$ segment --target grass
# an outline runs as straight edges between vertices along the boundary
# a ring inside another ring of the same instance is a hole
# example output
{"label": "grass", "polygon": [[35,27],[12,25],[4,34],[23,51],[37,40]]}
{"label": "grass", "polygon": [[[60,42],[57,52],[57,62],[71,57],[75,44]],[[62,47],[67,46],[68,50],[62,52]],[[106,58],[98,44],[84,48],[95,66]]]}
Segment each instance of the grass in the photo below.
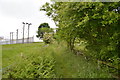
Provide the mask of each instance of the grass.
{"label": "grass", "polygon": [[2,46],[2,61],[3,65],[2,66],[3,68],[8,66],[14,63],[16,63],[16,59],[18,59],[22,56],[20,55],[25,55],[23,56],[30,54],[30,53],[34,53],[35,50],[38,54],[37,50],[38,51],[40,47],[41,46],[44,44],[36,43],[31,43],[29,44],[19,44],[5,45]]}
{"label": "grass", "polygon": [[[69,50],[68,49],[65,42],[62,42],[58,45],[57,43],[51,44],[46,46],[46,45],[42,43],[38,43],[22,44],[4,45],[2,51],[3,51],[2,55],[3,59],[3,68],[8,66],[12,64],[5,72],[10,74],[3,74],[3,78],[7,78],[8,76],[8,75],[12,74],[14,77],[19,78],[25,77],[30,78],[37,78],[40,76],[43,78],[50,78],[54,77],[65,78],[111,78],[111,76],[106,70],[99,68],[98,70],[98,66],[96,62],[91,60],[87,61],[83,56],[77,56],[75,55]],[[33,72],[32,72],[28,74],[28,70],[30,72],[33,68]],[[37,64],[35,65],[33,65],[33,62]],[[42,68],[40,67],[41,65],[42,67]],[[37,76],[32,76],[35,75]],[[21,55],[22,53],[22,57]],[[49,68],[48,66],[49,64]],[[33,73],[35,74],[32,74]],[[21,76],[18,76],[19,75]]]}
{"label": "grass", "polygon": [[2,66],[2,46],[0,44],[0,80],[2,77],[2,70],[1,72]]}

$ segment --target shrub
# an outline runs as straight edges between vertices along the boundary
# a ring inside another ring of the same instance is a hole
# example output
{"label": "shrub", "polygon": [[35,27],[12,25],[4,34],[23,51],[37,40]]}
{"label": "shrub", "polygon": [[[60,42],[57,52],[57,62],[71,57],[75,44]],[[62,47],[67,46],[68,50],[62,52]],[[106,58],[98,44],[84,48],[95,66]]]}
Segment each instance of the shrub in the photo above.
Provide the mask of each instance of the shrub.
{"label": "shrub", "polygon": [[51,33],[45,33],[43,37],[43,41],[47,44],[49,44],[53,42],[53,34]]}
{"label": "shrub", "polygon": [[[56,77],[54,70],[54,66],[55,62],[53,58],[49,59],[51,58],[47,58],[43,57],[45,58],[38,57],[37,58],[27,63],[25,63],[22,65],[17,65],[13,67],[15,68],[12,68],[8,69],[7,76],[5,77],[10,78],[52,78]],[[22,66],[25,65],[27,66]]]}

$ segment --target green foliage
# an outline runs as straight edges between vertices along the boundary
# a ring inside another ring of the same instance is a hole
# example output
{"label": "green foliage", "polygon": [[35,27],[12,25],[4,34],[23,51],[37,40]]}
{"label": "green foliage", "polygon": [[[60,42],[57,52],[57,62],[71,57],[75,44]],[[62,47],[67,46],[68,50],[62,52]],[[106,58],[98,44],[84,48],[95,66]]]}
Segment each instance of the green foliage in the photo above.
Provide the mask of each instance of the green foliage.
{"label": "green foliage", "polygon": [[44,33],[47,32],[53,32],[52,27],[51,29],[48,23],[43,23],[39,25],[41,26],[38,27],[38,29],[36,37],[41,38],[43,38]]}
{"label": "green foliage", "polygon": [[[4,63],[3,65],[10,64],[6,66],[10,66],[8,67],[3,67],[6,68],[3,73],[3,77],[6,78],[52,78],[56,77],[54,70],[55,61],[54,58],[48,55],[43,55],[45,54],[44,52],[40,54],[39,51],[42,51],[42,49],[40,49],[41,44],[43,47],[43,43],[31,43],[33,44],[22,45],[11,45],[12,49],[14,50],[13,46],[14,47],[16,46],[16,50],[14,54],[15,54],[18,52],[22,50],[24,54],[23,55],[22,57],[20,53],[18,53],[21,56],[13,56],[15,57],[13,62],[12,58],[13,57],[8,54],[6,54],[6,50],[3,50],[3,54],[4,54],[8,55],[10,59],[12,62],[10,63],[12,63],[11,65],[8,61],[8,63]],[[4,59],[8,60],[5,57],[5,55],[3,55],[4,62],[6,60]],[[10,46],[7,47],[5,44],[4,49],[7,48],[5,47],[10,48]],[[21,50],[18,48],[21,46],[22,46]],[[7,50],[9,51],[10,54],[11,52],[11,50]],[[26,50],[31,49],[28,51]],[[27,45],[27,49],[26,47]],[[16,62],[17,60],[17,64]]]}
{"label": "green foliage", "polygon": [[39,28],[45,27],[46,28],[50,28],[49,24],[47,23],[44,23],[40,24]]}
{"label": "green foliage", "polygon": [[19,61],[23,55],[23,57],[24,57],[28,55],[29,54],[35,53],[34,52],[34,50],[36,54],[37,53],[39,52],[39,47],[44,45],[42,44],[44,43],[38,42],[40,43],[36,43],[24,44],[16,44],[8,45],[10,44],[6,45],[2,45],[2,54],[1,52],[2,56],[2,64],[3,62],[2,67],[4,68],[10,65],[14,65],[12,64],[17,63],[16,61],[20,62]]}
{"label": "green foliage", "polygon": [[53,30],[52,28],[44,28],[46,27],[38,29],[41,30],[39,31],[46,33],[44,32],[49,33],[51,32],[52,34]]}
{"label": "green foliage", "polygon": [[42,23],[38,28],[38,32],[37,30],[38,35],[35,36],[38,36],[36,37],[43,38],[43,41],[47,44],[51,43],[53,40],[53,36],[54,32],[52,28],[49,27],[48,23]]}
{"label": "green foliage", "polygon": [[55,33],[53,37],[54,40],[59,44],[62,40],[60,36],[58,35],[60,34]]}
{"label": "green foliage", "polygon": [[120,20],[120,16],[118,12],[113,11],[113,9],[115,9],[119,7],[119,2],[112,2],[114,3],[107,2],[109,3],[101,2],[97,3],[91,2],[82,2],[78,3],[74,2],[68,3],[70,2],[55,2],[51,4],[48,3],[42,7],[42,10],[46,11],[46,14],[52,18],[59,28],[57,33],[61,38],[62,39],[66,41],[69,48],[72,50],[75,48],[76,40],[77,39],[85,40],[87,43],[86,49],[90,51],[91,54],[90,55],[99,60],[107,61],[112,60],[113,60],[112,64],[117,66],[116,64],[117,59],[120,59],[118,56],[118,55],[120,52],[119,48],[118,50],[120,43],[120,28],[118,25]]}
{"label": "green foliage", "polygon": [[40,58],[42,57],[37,57],[37,58],[29,62],[28,60],[27,63],[22,63],[22,65],[26,65],[24,67],[20,65],[18,65],[13,68],[8,70],[7,75],[8,78],[54,78],[55,77],[54,70],[54,60],[52,59],[49,60],[48,58],[42,58],[44,57]]}
{"label": "green foliage", "polygon": [[51,33],[45,33],[43,37],[43,41],[47,44],[49,44],[53,42],[53,34]]}
{"label": "green foliage", "polygon": [[[120,4],[116,2],[112,3],[98,2],[100,3],[86,2],[75,3],[64,2],[66,3],[60,2],[56,2],[52,4],[47,3],[40,9],[46,11],[46,14],[53,19],[58,27],[59,27],[57,33],[55,37],[58,39],[62,39],[66,42],[59,41],[59,45],[56,43],[48,45],[50,46],[44,47],[35,47],[35,45],[32,45],[32,48],[26,48],[22,50],[23,47],[21,47],[21,51],[19,52],[13,51],[18,49],[14,48],[15,49],[10,51],[12,52],[10,53],[19,53],[23,50],[26,55],[26,53],[30,53],[30,54],[20,58],[17,57],[16,60],[20,63],[18,66],[14,64],[13,68],[9,68],[6,72],[9,73],[8,75],[4,74],[3,76],[11,78],[14,77],[29,77],[36,78],[40,77],[45,78],[57,77],[70,78],[111,78],[111,75],[109,74],[107,68],[106,70],[98,68],[97,63],[91,60],[87,60],[82,56],[77,56],[73,54],[70,50],[78,49],[89,51],[88,52],[84,54],[92,56],[92,58],[95,58],[106,62],[110,62],[112,66],[118,67],[118,66],[120,59],[118,56],[120,52],[119,48],[120,46],[120,27],[117,26],[120,20],[119,16],[120,17],[119,13],[113,11],[113,9],[116,9],[119,5]],[[45,38],[45,40],[48,44],[50,42],[48,36],[48,34]],[[81,44],[81,41],[85,42],[84,46],[82,45]],[[40,28],[44,31],[48,31],[44,28]],[[117,70],[113,70],[114,73]],[[31,51],[26,51],[24,50],[30,50]],[[38,31],[38,33],[40,33],[41,34],[42,33]],[[79,46],[75,46],[79,44],[80,44]],[[67,47],[71,48],[69,50]],[[5,56],[7,59],[7,54]],[[9,50],[6,52],[9,53]],[[3,59],[5,62],[5,58]],[[29,47],[31,46],[26,46]],[[22,58],[23,60],[20,59]],[[27,67],[24,66],[26,65]]]}
{"label": "green foliage", "polygon": [[[9,56],[10,60],[11,60],[13,56],[15,57],[12,62],[13,63],[12,66],[8,67],[3,73],[2,77],[5,78],[34,78],[32,79],[39,78],[113,78],[110,76],[112,75],[108,73],[107,70],[101,68],[99,69],[96,62],[91,60],[87,61],[83,56],[77,56],[73,54],[72,53],[67,47],[65,41],[61,41],[58,45],[57,42],[54,42],[54,44],[50,44],[49,46],[45,47],[45,44],[41,43],[35,43],[25,44],[7,45],[3,45],[3,57],[4,61],[8,61],[6,58],[7,55]],[[14,54],[20,54],[20,52],[22,49],[23,55],[23,57],[19,56],[19,57],[13,55],[9,55],[10,54],[12,54],[12,51],[10,50],[14,50],[15,51]],[[3,63],[3,65],[7,64],[8,63]],[[6,51],[6,50],[9,51],[9,54]],[[21,47],[21,49],[20,51],[19,47]]]}

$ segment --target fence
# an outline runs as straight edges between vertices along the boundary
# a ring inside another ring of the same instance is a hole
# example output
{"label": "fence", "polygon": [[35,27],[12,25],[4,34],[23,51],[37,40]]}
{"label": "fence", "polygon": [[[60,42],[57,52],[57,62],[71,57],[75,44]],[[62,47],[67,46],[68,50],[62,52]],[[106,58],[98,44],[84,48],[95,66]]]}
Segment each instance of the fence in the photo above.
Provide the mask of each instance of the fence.
{"label": "fence", "polygon": [[2,45],[7,44],[12,44],[25,43],[30,43],[34,42],[34,37],[30,37],[28,38],[20,39],[8,40],[0,41],[1,46]]}

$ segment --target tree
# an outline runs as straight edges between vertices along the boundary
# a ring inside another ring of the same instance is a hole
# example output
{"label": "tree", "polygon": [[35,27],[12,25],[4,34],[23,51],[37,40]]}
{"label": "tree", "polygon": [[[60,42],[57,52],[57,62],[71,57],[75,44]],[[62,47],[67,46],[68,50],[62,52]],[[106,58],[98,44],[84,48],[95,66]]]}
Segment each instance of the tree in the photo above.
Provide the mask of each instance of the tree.
{"label": "tree", "polygon": [[36,37],[41,38],[43,38],[44,33],[47,32],[51,32],[52,30],[49,25],[48,23],[44,23],[40,24],[40,26],[38,28],[37,34]]}
{"label": "tree", "polygon": [[40,24],[40,26],[38,28],[38,32],[37,30],[38,35],[36,35],[37,37],[42,38],[45,43],[48,44],[52,43],[53,39],[53,36],[54,32],[52,28],[49,28],[51,27],[47,24],[49,23],[44,23]]}
{"label": "tree", "polygon": [[[76,40],[77,39],[81,39],[87,41],[87,45],[86,47],[89,51],[93,51],[90,53],[92,53],[91,55],[99,60],[108,61],[113,59],[113,63],[115,64],[118,63],[117,60],[119,60],[120,59],[118,56],[118,55],[120,51],[118,48],[120,43],[120,37],[119,39],[120,34],[120,30],[119,23],[120,20],[119,9],[115,11],[113,10],[119,8],[119,2],[112,2],[114,3],[107,2],[109,3],[103,2],[96,3],[92,2],[80,2],[78,3],[74,2],[68,3],[70,2],[55,2],[51,4],[47,3],[40,9],[47,12],[46,13],[46,14],[53,19],[57,26],[59,27],[58,30],[57,34],[64,40],[68,43],[69,48],[72,50],[74,49],[74,44]],[[119,12],[116,12],[117,11]],[[116,60],[116,63],[115,62]]]}
{"label": "tree", "polygon": [[47,44],[49,44],[53,42],[53,34],[49,33],[45,33],[43,37],[43,41]]}

